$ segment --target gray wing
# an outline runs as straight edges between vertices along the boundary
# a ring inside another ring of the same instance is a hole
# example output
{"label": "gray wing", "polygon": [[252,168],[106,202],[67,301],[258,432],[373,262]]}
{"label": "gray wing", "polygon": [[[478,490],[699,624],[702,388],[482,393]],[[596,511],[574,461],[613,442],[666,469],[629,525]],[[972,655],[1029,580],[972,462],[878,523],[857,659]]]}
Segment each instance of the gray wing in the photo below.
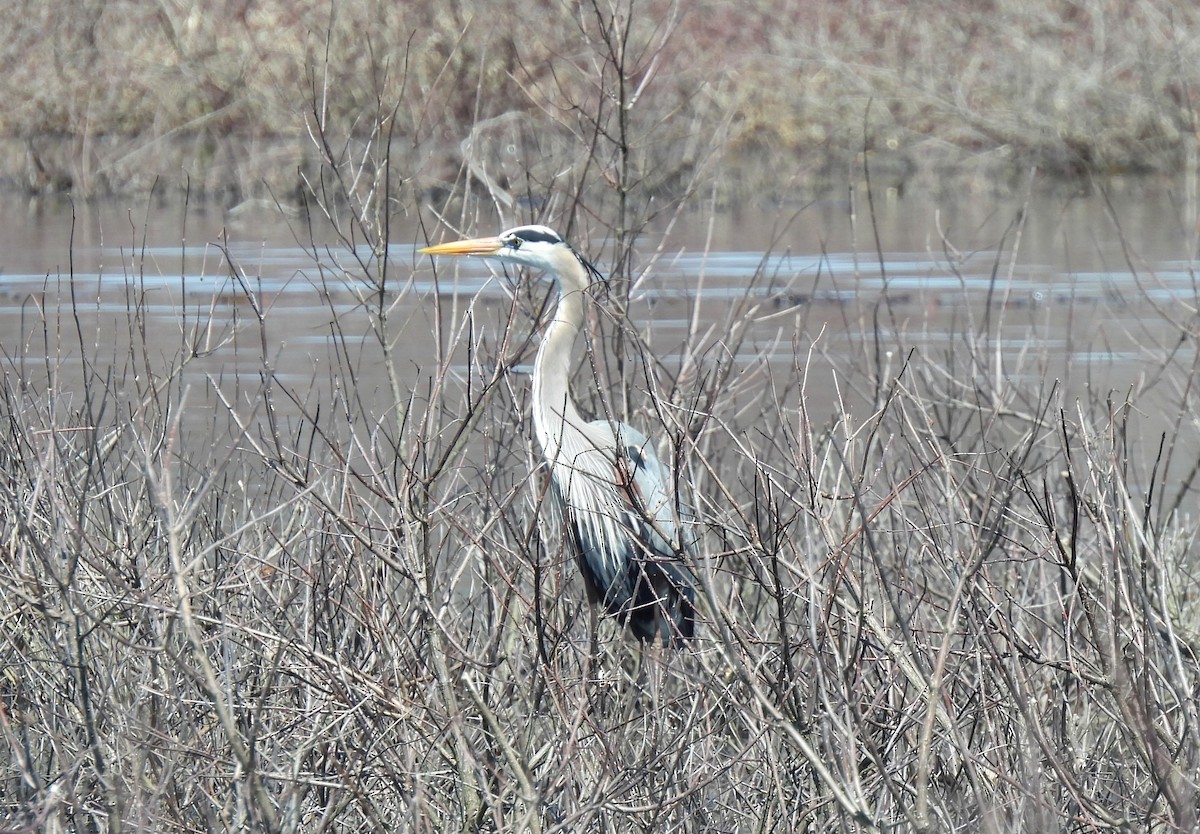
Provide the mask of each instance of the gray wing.
{"label": "gray wing", "polygon": [[[596,421],[587,425],[588,449],[577,451],[570,474],[564,479],[556,468],[555,477],[590,595],[630,628],[640,639],[672,644],[692,636],[694,628],[694,583],[684,558],[694,554],[696,534],[691,513],[677,500],[671,473],[659,460],[646,435],[624,424]],[[585,471],[591,477],[578,477]]]}
{"label": "gray wing", "polygon": [[684,554],[694,555],[696,540],[695,520],[690,508],[686,506],[677,494],[672,471],[661,463],[649,439],[638,430],[622,423],[612,425],[620,450],[620,465],[627,469],[622,475],[631,477],[630,497],[633,504],[629,525],[647,527],[641,534],[645,542],[652,543],[655,552],[666,555],[674,555],[677,559]]}

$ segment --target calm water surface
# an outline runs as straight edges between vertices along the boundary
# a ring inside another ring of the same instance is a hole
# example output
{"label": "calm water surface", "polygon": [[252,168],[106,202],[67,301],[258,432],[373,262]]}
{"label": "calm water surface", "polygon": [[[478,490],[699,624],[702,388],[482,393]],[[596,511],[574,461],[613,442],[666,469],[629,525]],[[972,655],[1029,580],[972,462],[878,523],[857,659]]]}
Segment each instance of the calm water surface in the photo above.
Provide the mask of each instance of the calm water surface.
{"label": "calm water surface", "polygon": [[[645,325],[652,348],[671,365],[685,363],[689,338],[708,345],[739,316],[748,325],[736,359],[794,364],[814,347],[825,373],[837,375],[878,331],[881,345],[899,356],[914,348],[934,358],[963,345],[974,333],[991,332],[1003,366],[1015,378],[1051,375],[1081,398],[1109,389],[1124,391],[1167,358],[1190,366],[1195,347],[1180,343],[1178,324],[1193,318],[1200,296],[1194,274],[1195,218],[1180,188],[1137,186],[1102,194],[1043,194],[1021,203],[968,192],[949,199],[883,194],[876,198],[873,224],[864,199],[832,199],[797,208],[694,213],[651,227],[638,242],[642,256],[630,316]],[[65,378],[83,362],[128,366],[128,341],[142,339],[168,363],[184,343],[195,349],[187,371],[195,380],[257,380],[265,356],[280,378],[302,387],[307,379],[333,386],[350,350],[361,389],[384,391],[362,285],[337,267],[352,260],[329,236],[316,264],[304,224],[268,208],[231,217],[219,207],[131,201],[76,204],[11,197],[0,201],[0,346],[7,375],[55,372]],[[512,287],[477,260],[440,264],[436,277],[428,261],[415,255],[421,233],[399,221],[389,247],[392,331],[400,357],[417,374],[436,360],[435,326],[445,334],[470,309],[499,328],[509,307]],[[835,409],[830,387],[810,385],[815,411]],[[246,290],[262,300],[266,325],[261,333]],[[227,249],[245,283],[234,277],[221,247]],[[609,253],[601,241],[591,241],[599,260]],[[1032,351],[1046,361],[1021,362]]]}

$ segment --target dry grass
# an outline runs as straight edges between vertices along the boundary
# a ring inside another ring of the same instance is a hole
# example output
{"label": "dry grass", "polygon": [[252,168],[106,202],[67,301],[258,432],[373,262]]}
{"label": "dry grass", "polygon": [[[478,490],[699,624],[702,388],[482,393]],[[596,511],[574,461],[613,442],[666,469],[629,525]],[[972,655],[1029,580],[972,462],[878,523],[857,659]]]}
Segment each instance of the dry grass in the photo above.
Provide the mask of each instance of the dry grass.
{"label": "dry grass", "polygon": [[[394,120],[392,158],[401,159],[418,191],[443,187],[464,161],[463,140],[488,119],[521,115],[541,133],[587,134],[588,120],[605,106],[598,78],[610,72],[662,127],[653,144],[637,148],[646,185],[669,191],[693,174],[718,136],[730,170],[716,185],[731,199],[794,194],[795,185],[843,180],[848,163],[866,147],[889,161],[889,177],[902,184],[929,172],[1018,177],[1033,164],[1058,175],[1173,171],[1195,160],[1195,94],[1200,56],[1200,16],[1191,5],[1164,0],[1033,3],[1015,0],[968,4],[939,0],[798,4],[767,0],[749,4],[652,2],[577,3],[458,0],[449,3],[327,2],[110,3],[90,0],[81,4],[23,2],[7,16],[0,51],[6,83],[0,97],[1,179],[37,191],[143,193],[157,176],[176,184],[186,170],[192,191],[256,197],[266,185],[279,195],[298,192],[297,169],[313,172],[318,164],[303,129],[316,88],[328,116],[366,129],[380,101]],[[628,60],[619,68],[607,61],[603,40],[616,20]]]}
{"label": "dry grass", "polygon": [[[465,172],[438,211],[453,226],[491,228],[498,205],[507,218],[551,218],[612,273],[575,386],[592,413],[618,412],[662,440],[660,454],[679,463],[701,518],[703,623],[692,651],[641,654],[607,621],[594,634],[574,567],[564,562],[561,534],[541,516],[547,483],[525,424],[526,383],[510,369],[531,357],[530,329],[543,295],[523,281],[509,306],[435,292],[420,298],[408,282],[413,267],[388,240],[396,212],[420,210],[394,147],[399,129],[390,103],[347,117],[309,102],[316,154],[297,235],[312,240],[310,281],[332,289],[327,374],[301,384],[275,375],[269,333],[289,325],[232,261],[227,266],[243,291],[232,323],[223,308],[190,308],[176,345],[147,339],[136,246],[129,255],[130,301],[118,350],[97,351],[83,301],[64,297],[61,317],[49,313],[4,361],[0,458],[0,828],[12,831],[992,831],[1193,830],[1197,821],[1197,574],[1194,507],[1197,370],[1192,353],[1165,350],[1137,388],[1090,401],[1040,381],[1047,355],[1035,346],[1017,358],[1000,350],[1001,310],[966,321],[944,355],[908,355],[885,307],[859,309],[861,341],[835,361],[840,407],[830,420],[805,409],[814,353],[823,349],[799,306],[785,322],[759,277],[711,331],[694,330],[672,364],[656,361],[628,313],[641,272],[636,233],[654,212],[695,210],[704,170],[678,180],[678,203],[655,201],[643,155],[670,126],[631,100],[621,36],[591,41],[601,73],[565,140],[584,138],[581,167],[550,182],[500,183],[468,193]],[[766,316],[794,335],[792,363],[750,359],[749,333]],[[429,362],[417,370],[397,361],[395,343],[418,326],[435,334]],[[1195,304],[1162,310],[1163,345],[1193,339]],[[193,376],[206,348],[249,373]],[[356,383],[367,362],[385,368],[386,391],[368,392]],[[1141,438],[1150,406],[1169,416],[1163,437]],[[998,253],[999,272],[1020,251]]]}

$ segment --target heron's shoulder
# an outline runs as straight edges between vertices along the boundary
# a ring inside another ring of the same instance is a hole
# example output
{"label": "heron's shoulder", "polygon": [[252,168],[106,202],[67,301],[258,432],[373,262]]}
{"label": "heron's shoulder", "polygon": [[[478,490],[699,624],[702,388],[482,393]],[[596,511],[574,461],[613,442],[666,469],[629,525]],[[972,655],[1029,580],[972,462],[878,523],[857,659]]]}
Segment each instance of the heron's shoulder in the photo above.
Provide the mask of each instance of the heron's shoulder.
{"label": "heron's shoulder", "polygon": [[640,430],[621,421],[609,420],[596,420],[588,424],[598,444],[602,444],[603,448],[613,449],[633,466],[635,471],[644,471],[658,474],[664,469],[656,453],[654,443]]}
{"label": "heron's shoulder", "polygon": [[645,434],[637,428],[621,421],[600,419],[588,423],[589,430],[595,437],[603,437],[607,443],[618,448],[623,448],[631,446],[641,449],[653,450],[653,445]]}

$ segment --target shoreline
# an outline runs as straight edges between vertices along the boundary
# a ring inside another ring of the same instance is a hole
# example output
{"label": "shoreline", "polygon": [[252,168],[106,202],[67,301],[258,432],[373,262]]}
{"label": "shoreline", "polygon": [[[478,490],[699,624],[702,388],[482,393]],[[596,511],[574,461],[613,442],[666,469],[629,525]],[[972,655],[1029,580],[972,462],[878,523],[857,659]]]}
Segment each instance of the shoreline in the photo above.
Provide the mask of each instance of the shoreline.
{"label": "shoreline", "polygon": [[524,182],[530,171],[542,192],[563,173],[647,196],[674,195],[695,188],[732,203],[852,179],[865,153],[878,178],[897,188],[941,178],[1020,183],[1032,168],[1061,181],[1195,171],[1200,154],[1200,114],[1189,91],[1200,89],[1200,10],[1154,0],[1123,6],[1065,4],[1055,8],[1008,0],[964,8],[933,2],[785,3],[761,0],[733,9],[723,4],[689,6],[658,0],[612,9],[592,4],[540,6],[536,33],[493,23],[522,19],[527,9],[511,0],[461,0],[447,5],[340,3],[335,7],[218,2],[205,9],[87,1],[67,7],[30,5],[12,21],[0,51],[8,83],[0,95],[0,188],[31,193],[128,194],[159,187],[245,199],[294,190],[302,173],[330,164],[384,164],[384,145],[399,182],[420,192],[461,186],[466,169],[479,181]]}
{"label": "shoreline", "polygon": [[[252,201],[303,202],[305,179],[316,177],[323,163],[308,139],[254,139],[234,136],[223,139],[148,139],[137,137],[107,137],[87,143],[86,162],[80,155],[80,142],[74,138],[44,137],[37,140],[0,139],[0,194],[12,198],[66,196],[87,199],[106,199],[149,194],[186,195],[234,207]],[[1158,183],[1197,173],[1192,169],[1156,166],[1140,171],[1091,172],[1050,169],[998,149],[985,153],[956,155],[885,151],[860,152],[828,150],[810,153],[728,152],[720,161],[719,170],[696,178],[685,186],[723,207],[800,203],[864,185],[868,179],[877,190],[934,193],[986,192],[1006,196],[1023,192],[1032,178],[1037,189],[1088,191],[1098,184]],[[412,196],[440,198],[457,188],[486,189],[457,148],[446,147],[437,152],[393,146],[389,163],[402,187]],[[684,199],[675,183],[642,191],[650,199]],[[556,191],[552,181],[546,194]]]}

